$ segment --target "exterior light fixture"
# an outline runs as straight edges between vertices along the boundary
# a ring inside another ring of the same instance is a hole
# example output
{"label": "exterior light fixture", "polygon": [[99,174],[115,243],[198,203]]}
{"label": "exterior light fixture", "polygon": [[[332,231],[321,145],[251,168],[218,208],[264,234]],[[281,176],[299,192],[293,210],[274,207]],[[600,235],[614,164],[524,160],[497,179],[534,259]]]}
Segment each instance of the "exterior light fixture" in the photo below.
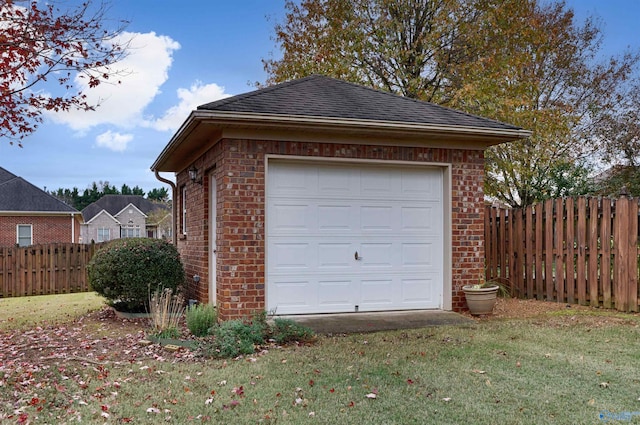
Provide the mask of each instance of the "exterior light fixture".
{"label": "exterior light fixture", "polygon": [[190,179],[193,183],[202,184],[202,180],[201,176],[198,180],[198,171],[194,164],[188,170],[188,174]]}

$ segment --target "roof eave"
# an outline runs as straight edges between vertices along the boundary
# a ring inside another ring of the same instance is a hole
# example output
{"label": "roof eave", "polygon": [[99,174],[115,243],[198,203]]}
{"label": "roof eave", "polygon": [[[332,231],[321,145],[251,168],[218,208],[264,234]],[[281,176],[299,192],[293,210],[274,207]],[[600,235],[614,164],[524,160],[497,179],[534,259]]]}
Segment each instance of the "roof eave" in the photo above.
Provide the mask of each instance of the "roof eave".
{"label": "roof eave", "polygon": [[0,210],[0,214],[5,216],[9,215],[14,216],[18,215],[27,216],[40,216],[44,215],[51,216],[63,216],[78,215],[82,214],[78,211],[24,211],[4,210]]}
{"label": "roof eave", "polygon": [[[493,128],[443,125],[389,121],[379,121],[326,117],[291,115],[245,113],[221,111],[195,110],[189,116],[168,143],[151,167],[152,171],[182,171],[174,168],[166,169],[165,165],[172,155],[179,154],[184,169],[211,146],[203,141],[222,138],[223,129],[246,126],[269,129],[278,128],[304,128],[316,131],[337,132],[351,131],[356,132],[366,130],[368,134],[375,133],[416,138],[452,137],[477,140],[480,147],[486,147],[501,143],[529,137],[532,132],[518,128]],[[187,138],[195,138],[197,143],[187,148],[181,146]]]}

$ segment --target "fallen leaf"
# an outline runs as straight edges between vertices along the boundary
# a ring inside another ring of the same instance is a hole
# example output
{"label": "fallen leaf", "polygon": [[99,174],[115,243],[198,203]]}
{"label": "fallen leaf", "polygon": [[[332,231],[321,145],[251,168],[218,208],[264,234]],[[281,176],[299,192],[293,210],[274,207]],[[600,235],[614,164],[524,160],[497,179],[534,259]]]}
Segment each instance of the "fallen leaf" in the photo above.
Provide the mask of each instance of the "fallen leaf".
{"label": "fallen leaf", "polygon": [[487,373],[483,370],[475,369],[473,370],[472,371],[472,372],[480,374],[484,374]]}

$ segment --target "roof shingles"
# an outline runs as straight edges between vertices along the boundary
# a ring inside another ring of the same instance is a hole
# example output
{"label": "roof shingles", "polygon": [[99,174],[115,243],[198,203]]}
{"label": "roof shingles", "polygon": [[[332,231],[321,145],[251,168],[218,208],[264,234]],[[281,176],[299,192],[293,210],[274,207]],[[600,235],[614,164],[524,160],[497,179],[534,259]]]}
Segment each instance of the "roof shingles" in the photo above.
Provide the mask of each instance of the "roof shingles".
{"label": "roof shingles", "polygon": [[259,114],[267,114],[316,117],[372,121],[412,123],[435,125],[469,127],[504,130],[520,130],[520,127],[476,116],[430,103],[408,98],[320,75],[306,77],[198,106],[198,110]]}
{"label": "roof shingles", "polygon": [[52,213],[71,213],[75,214],[79,213],[76,209],[64,203],[58,199],[21,178],[0,167],[0,212],[27,212],[31,213],[35,212]]}

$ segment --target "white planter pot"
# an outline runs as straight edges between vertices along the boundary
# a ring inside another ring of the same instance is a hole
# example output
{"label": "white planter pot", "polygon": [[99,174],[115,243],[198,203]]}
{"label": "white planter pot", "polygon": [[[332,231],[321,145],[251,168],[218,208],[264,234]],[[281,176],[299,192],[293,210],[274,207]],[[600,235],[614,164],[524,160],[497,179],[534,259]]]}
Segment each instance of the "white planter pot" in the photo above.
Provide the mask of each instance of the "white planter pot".
{"label": "white planter pot", "polygon": [[497,285],[487,287],[475,288],[471,285],[465,285],[463,289],[468,307],[472,315],[482,315],[491,314],[497,299],[497,292],[499,288]]}

